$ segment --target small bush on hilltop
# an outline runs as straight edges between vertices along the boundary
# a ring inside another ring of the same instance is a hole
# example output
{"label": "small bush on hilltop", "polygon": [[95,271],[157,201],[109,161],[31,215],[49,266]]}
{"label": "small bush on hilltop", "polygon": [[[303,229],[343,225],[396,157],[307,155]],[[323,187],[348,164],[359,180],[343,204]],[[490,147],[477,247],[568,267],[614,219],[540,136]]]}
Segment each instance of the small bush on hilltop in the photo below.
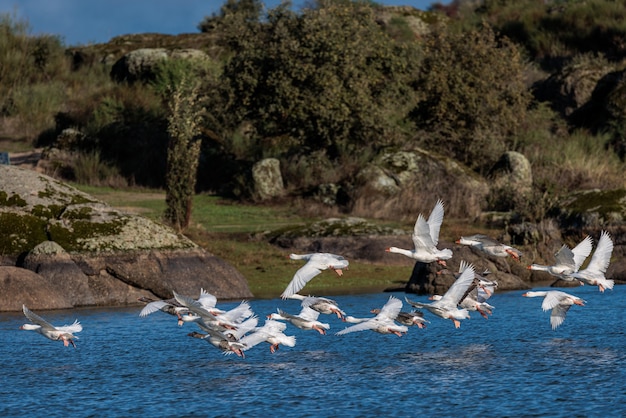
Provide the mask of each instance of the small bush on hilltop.
{"label": "small bush on hilltop", "polygon": [[497,30],[526,48],[531,58],[537,60],[547,67],[553,67],[579,53],[589,52],[602,53],[613,60],[618,60],[626,56],[626,46],[623,41],[626,34],[626,10],[623,1],[605,0],[564,1],[506,0],[485,0],[475,11],[476,15],[468,14],[465,19],[485,19]]}

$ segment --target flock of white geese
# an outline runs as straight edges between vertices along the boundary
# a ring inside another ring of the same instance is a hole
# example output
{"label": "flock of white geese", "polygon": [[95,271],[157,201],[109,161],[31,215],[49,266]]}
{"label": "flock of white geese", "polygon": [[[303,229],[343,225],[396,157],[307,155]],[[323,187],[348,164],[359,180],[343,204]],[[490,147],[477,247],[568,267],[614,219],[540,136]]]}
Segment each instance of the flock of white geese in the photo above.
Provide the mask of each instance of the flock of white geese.
{"label": "flock of white geese", "polygon": [[[302,330],[314,330],[324,335],[331,325],[319,321],[319,314],[335,315],[343,321],[352,324],[335,334],[340,335],[366,330],[401,336],[407,333],[409,326],[425,327],[428,322],[424,317],[425,310],[438,317],[452,321],[456,328],[474,311],[487,318],[494,309],[487,301],[497,287],[497,282],[485,279],[486,273],[477,274],[473,265],[462,261],[455,281],[444,295],[432,295],[430,304],[404,299],[415,309],[409,312],[402,311],[403,302],[392,295],[382,308],[372,310],[374,317],[358,318],[346,315],[334,300],[323,297],[305,296],[298,294],[308,282],[325,270],[334,270],[340,277],[350,263],[343,256],[326,253],[291,254],[290,259],[307,261],[297,271],[281,296],[282,299],[296,299],[302,301],[299,314],[290,314],[281,309],[269,315],[262,326],[246,300],[234,308],[225,312],[217,307],[217,298],[203,289],[197,299],[174,292],[174,298],[167,300],[139,299],[146,304],[139,315],[143,317],[158,311],[177,316],[178,326],[191,321],[200,329],[187,335],[206,341],[224,353],[245,357],[244,352],[261,343],[268,343],[272,354],[282,345],[292,347],[296,344],[295,336],[285,334],[288,323]],[[531,264],[528,269],[543,271],[561,279],[596,286],[602,293],[606,289],[613,289],[614,281],[605,277],[613,249],[613,243],[609,234],[603,230],[594,252],[585,269],[579,270],[592,251],[593,238],[586,236],[573,250],[564,244],[555,255],[555,264],[547,266]],[[436,262],[444,266],[453,255],[450,249],[438,249],[439,233],[444,215],[444,203],[439,199],[427,220],[421,213],[417,218],[412,235],[414,249],[388,247],[387,252],[401,254],[424,263]],[[543,297],[542,311],[551,311],[550,322],[553,330],[562,324],[571,305],[584,306],[585,300],[562,291],[527,291],[522,297]],[[54,326],[23,305],[24,315],[32,322],[19,327],[24,330],[36,331],[45,337],[75,347],[76,333],[82,331],[82,325],[77,321],[70,325]],[[457,243],[470,246],[494,257],[511,257],[519,261],[522,255],[520,251],[481,234],[459,238]]]}

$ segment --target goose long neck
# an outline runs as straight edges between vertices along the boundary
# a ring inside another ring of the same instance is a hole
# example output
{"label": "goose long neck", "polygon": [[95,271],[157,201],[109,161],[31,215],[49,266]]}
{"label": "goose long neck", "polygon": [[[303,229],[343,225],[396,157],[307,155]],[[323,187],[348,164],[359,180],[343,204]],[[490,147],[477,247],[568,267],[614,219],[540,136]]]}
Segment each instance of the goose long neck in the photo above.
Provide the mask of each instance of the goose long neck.
{"label": "goose long neck", "polygon": [[413,252],[409,250],[396,247],[389,247],[387,251],[392,253],[396,253],[405,255],[411,257],[413,253]]}
{"label": "goose long neck", "polygon": [[547,266],[536,264],[532,264],[528,266],[528,269],[538,271],[543,271],[548,272],[549,270],[549,266]]}
{"label": "goose long neck", "polygon": [[468,239],[464,237],[461,237],[457,242],[458,244],[474,246],[479,245],[480,243],[479,241]]}
{"label": "goose long neck", "polygon": [[293,260],[299,260],[308,259],[310,255],[306,254],[297,254],[293,253],[291,254],[290,254],[289,258]]}
{"label": "goose long neck", "polygon": [[547,293],[548,292],[542,291],[530,291],[523,294],[523,296],[528,297],[545,297]]}

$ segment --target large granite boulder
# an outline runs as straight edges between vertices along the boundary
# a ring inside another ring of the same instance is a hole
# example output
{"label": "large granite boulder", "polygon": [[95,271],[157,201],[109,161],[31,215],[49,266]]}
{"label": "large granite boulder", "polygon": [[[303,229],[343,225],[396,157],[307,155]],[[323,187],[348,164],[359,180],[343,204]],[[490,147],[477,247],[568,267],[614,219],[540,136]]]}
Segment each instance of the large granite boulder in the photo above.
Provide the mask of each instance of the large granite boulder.
{"label": "large granite boulder", "polygon": [[278,197],[283,196],[285,191],[282,176],[280,169],[280,161],[275,158],[266,158],[255,163],[252,168],[253,190],[254,197],[259,200],[266,200]]}
{"label": "large granite boulder", "polygon": [[405,30],[407,29],[412,33],[415,38],[419,38],[423,37],[431,32],[433,26],[446,19],[440,14],[424,11],[411,6],[382,6],[375,9],[376,13],[376,21],[388,30],[392,30],[393,26],[399,27]]}
{"label": "large granite boulder", "polygon": [[3,296],[0,299],[0,311],[20,311],[22,308],[22,304],[34,309],[61,309],[72,308],[74,305],[68,294],[64,293],[63,289],[57,286],[54,282],[35,272],[27,269],[13,266],[0,266],[0,294]]}
{"label": "large granite boulder", "polygon": [[119,82],[127,82],[132,83],[138,81],[148,81],[154,79],[156,66],[162,62],[171,59],[180,59],[194,61],[201,64],[210,60],[209,56],[202,51],[195,49],[178,49],[156,48],[140,48],[127,53],[123,56],[112,66],[111,73],[112,79]]}
{"label": "large granite boulder", "polygon": [[519,193],[527,193],[531,190],[533,182],[533,178],[531,165],[528,159],[521,153],[513,151],[509,151],[504,153],[496,163],[490,172],[490,175],[494,188],[509,188],[514,189]]}
{"label": "large granite boulder", "polygon": [[450,158],[421,149],[414,149],[383,154],[356,175],[351,207],[353,215],[360,216],[369,216],[373,213],[401,220],[415,220],[420,212],[428,214],[438,198],[444,199],[446,207],[446,216],[469,218],[479,217],[489,191],[489,187],[485,179]]}
{"label": "large granite boulder", "polygon": [[535,96],[541,101],[549,101],[554,109],[566,116],[570,116],[580,109],[590,101],[599,81],[605,76],[615,70],[616,66],[604,58],[592,53],[581,55],[552,75],[535,86]]}
{"label": "large granite boulder", "polygon": [[[0,310],[13,310],[25,303],[34,309],[53,309],[71,306],[86,306],[123,305],[135,303],[139,296],[169,298],[175,290],[182,294],[197,295],[201,287],[223,299],[239,299],[253,297],[244,277],[234,268],[168,227],[140,216],[119,211],[68,185],[33,171],[10,166],[0,166],[0,279],[3,289]],[[39,278],[34,279],[22,270],[34,272]],[[19,271],[24,280],[15,279]]]}

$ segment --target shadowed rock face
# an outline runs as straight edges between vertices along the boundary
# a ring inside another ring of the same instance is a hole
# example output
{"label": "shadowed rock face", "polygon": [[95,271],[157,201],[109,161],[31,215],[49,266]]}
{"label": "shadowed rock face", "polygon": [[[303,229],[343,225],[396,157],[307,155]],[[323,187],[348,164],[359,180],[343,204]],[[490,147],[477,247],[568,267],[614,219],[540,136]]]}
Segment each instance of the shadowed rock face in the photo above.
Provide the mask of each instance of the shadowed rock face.
{"label": "shadowed rock face", "polygon": [[62,289],[56,286],[54,282],[30,270],[12,266],[2,266],[0,269],[0,294],[2,294],[2,298],[0,298],[0,311],[20,311],[23,303],[30,307],[32,305],[34,309],[60,309],[71,308],[74,306],[69,296],[64,293]]}
{"label": "shadowed rock face", "polygon": [[34,309],[58,309],[79,306],[110,306],[135,304],[138,297],[171,298],[173,291],[192,296],[198,295],[201,287],[222,299],[240,299],[252,297],[245,278],[233,267],[169,228],[139,216],[121,212],[65,184],[33,171],[9,166],[0,166],[0,292],[0,311],[20,310],[23,303]]}

